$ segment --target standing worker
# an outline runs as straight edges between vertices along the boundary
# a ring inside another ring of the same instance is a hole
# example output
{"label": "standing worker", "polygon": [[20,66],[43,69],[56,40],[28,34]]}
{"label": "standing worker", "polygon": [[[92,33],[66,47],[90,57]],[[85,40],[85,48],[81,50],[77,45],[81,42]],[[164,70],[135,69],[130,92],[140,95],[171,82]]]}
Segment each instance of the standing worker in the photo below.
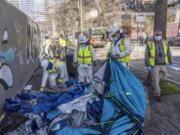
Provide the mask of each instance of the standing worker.
{"label": "standing worker", "polygon": [[124,36],[121,32],[120,34],[120,29],[118,27],[114,26],[110,28],[109,32],[109,36],[112,42],[111,46],[109,50],[109,54],[111,58],[118,61],[124,65],[124,66],[128,68],[128,64],[130,61],[130,56],[132,51],[131,47],[131,43],[129,39],[127,38],[129,37],[124,37]]}
{"label": "standing worker", "polygon": [[78,42],[79,44],[77,49],[75,49],[74,54],[74,66],[78,65],[78,81],[81,83],[85,83],[83,82],[90,83],[92,79],[92,65],[96,66],[96,59],[97,61],[95,52],[92,46],[88,44],[88,38],[87,40],[86,36],[83,35],[79,37]]}
{"label": "standing worker", "polygon": [[159,86],[160,79],[166,79],[167,77],[167,64],[169,69],[173,68],[172,67],[172,58],[170,49],[167,41],[162,39],[162,31],[158,30],[155,31],[154,39],[153,41],[149,41],[146,47],[145,56],[145,64],[147,68],[148,71],[151,71],[153,87],[154,89],[154,95],[156,100],[160,102],[161,102],[161,97],[160,99],[161,93],[160,84]]}

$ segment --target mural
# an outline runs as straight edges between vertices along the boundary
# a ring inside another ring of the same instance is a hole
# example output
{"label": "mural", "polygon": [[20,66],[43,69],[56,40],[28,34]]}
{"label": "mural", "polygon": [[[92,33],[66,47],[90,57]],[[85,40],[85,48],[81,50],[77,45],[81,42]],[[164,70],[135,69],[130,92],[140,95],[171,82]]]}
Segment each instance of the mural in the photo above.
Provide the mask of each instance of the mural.
{"label": "mural", "polygon": [[13,49],[11,48],[9,49],[5,52],[1,52],[0,50],[0,84],[6,89],[7,89],[13,86],[13,79],[11,70],[12,69],[8,66],[13,63],[15,59],[15,54]]}

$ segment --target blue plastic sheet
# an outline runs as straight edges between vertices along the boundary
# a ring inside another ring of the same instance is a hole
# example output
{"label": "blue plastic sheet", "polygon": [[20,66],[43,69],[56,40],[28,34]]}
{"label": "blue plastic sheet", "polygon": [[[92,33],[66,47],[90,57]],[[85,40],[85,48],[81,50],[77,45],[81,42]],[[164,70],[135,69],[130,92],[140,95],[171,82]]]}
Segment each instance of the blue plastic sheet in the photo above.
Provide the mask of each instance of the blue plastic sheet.
{"label": "blue plastic sheet", "polygon": [[66,127],[57,132],[56,133],[55,135],[87,135],[85,134],[90,135],[90,134],[93,135],[98,135],[102,134],[98,131],[86,128],[74,128]]}
{"label": "blue plastic sheet", "polygon": [[50,111],[50,110],[55,108],[60,105],[67,103],[83,95],[84,94],[84,90],[87,88],[88,90],[89,84],[87,85],[81,85],[78,83],[73,85],[75,85],[75,86],[71,88],[66,92],[62,93],[56,93],[52,95],[48,95],[49,93],[44,94],[44,96],[41,96],[41,98],[33,108],[33,112],[37,113],[46,112]]}
{"label": "blue plastic sheet", "polygon": [[[116,61],[111,61],[110,65],[111,77],[108,83],[110,87],[108,94],[110,95],[110,99],[115,103],[117,107],[123,111],[126,117],[127,124],[126,125],[124,122],[124,119],[121,120],[121,119],[118,120],[119,126],[116,126],[117,130],[113,131],[113,135],[120,134],[125,131],[124,129],[132,128],[132,123],[134,123],[134,128],[138,127],[141,133],[144,120],[146,109],[146,97],[144,91],[144,89],[140,81],[128,70],[120,63]],[[124,123],[123,125],[120,124],[122,123]],[[116,133],[114,132],[117,131]]]}
{"label": "blue plastic sheet", "polygon": [[12,98],[6,99],[6,102],[4,106],[4,111],[9,112],[18,112],[22,114],[31,113],[36,113],[47,112],[55,108],[60,105],[71,101],[83,95],[84,95],[86,90],[89,89],[90,84],[81,84],[76,81],[72,80],[69,81],[65,83],[65,84],[67,88],[69,88],[67,92],[62,92],[64,93],[58,92],[39,92],[31,90],[29,91],[23,91]]}
{"label": "blue plastic sheet", "polygon": [[[55,127],[55,131],[52,135],[79,135],[90,134],[99,135],[97,134],[106,135],[111,135],[134,134],[142,134],[142,131],[145,114],[146,108],[146,99],[143,86],[139,80],[127,69],[120,63],[116,61],[107,61],[103,79],[105,83],[105,88],[103,96],[101,94],[101,101],[94,101],[87,105],[87,111],[88,117],[91,121],[91,117],[95,121],[97,125],[101,125],[99,129],[94,130],[89,128],[71,128],[67,125],[63,124],[63,126]],[[47,114],[47,118],[52,119],[57,116],[61,114],[56,111],[52,111],[52,109],[56,109],[56,107],[62,104],[67,103],[85,94],[91,90],[90,84],[83,85],[75,81],[71,80],[71,81],[65,83],[66,87],[70,87],[68,91],[64,93],[54,93],[50,92],[34,93],[29,92],[25,93],[19,94],[14,98],[6,100],[5,110],[9,112],[21,112],[19,113],[33,112],[37,113],[46,112]],[[31,100],[35,100],[36,104],[32,106],[26,102]],[[57,123],[68,122],[65,120],[61,120]]]}

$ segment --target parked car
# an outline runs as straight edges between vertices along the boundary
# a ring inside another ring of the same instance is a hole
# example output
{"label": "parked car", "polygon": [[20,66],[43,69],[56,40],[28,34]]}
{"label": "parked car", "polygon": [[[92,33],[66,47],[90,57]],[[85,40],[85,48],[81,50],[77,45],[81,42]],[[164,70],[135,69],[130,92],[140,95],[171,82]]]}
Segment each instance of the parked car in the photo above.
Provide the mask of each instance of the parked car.
{"label": "parked car", "polygon": [[170,46],[180,46],[180,34],[179,36],[170,38],[168,38],[168,42]]}
{"label": "parked car", "polygon": [[176,37],[175,36],[173,43],[174,46],[180,46],[180,35]]}
{"label": "parked car", "polygon": [[93,39],[94,37],[95,41],[94,47],[96,48],[100,47],[104,47],[106,45],[107,41],[106,30],[108,29],[105,27],[95,27],[97,28],[93,28],[92,31]]}

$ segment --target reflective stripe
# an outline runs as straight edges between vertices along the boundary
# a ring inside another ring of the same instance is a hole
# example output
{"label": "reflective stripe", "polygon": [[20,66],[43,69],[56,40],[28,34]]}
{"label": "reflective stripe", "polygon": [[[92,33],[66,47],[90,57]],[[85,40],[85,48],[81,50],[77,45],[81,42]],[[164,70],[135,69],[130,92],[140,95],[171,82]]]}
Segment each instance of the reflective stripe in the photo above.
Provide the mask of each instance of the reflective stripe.
{"label": "reflective stripe", "polygon": [[92,54],[93,56],[92,51],[92,47],[89,45],[87,45],[85,49],[84,48],[84,52],[81,46],[78,48],[78,64],[92,64]]}
{"label": "reflective stripe", "polygon": [[56,59],[49,59],[49,62],[51,62],[53,66],[52,65],[52,69],[48,71],[49,74],[58,73],[58,69],[57,71],[58,66],[64,64],[64,62],[62,61],[60,61]]}
{"label": "reflective stripe", "polygon": [[[120,58],[117,59],[118,61],[122,63],[126,63],[130,62],[131,58],[130,55],[127,55],[127,56]],[[125,38],[121,40],[120,43],[119,48],[120,52],[124,52],[125,50],[125,42],[128,40]],[[112,53],[112,46],[115,44],[111,44],[111,46],[109,50],[109,53],[113,54]]]}
{"label": "reflective stripe", "polygon": [[150,51],[149,64],[152,66],[154,66],[155,62],[155,46],[154,42],[149,42],[148,45]]}
{"label": "reflective stripe", "polygon": [[[148,42],[148,46],[150,51],[149,64],[152,66],[156,65],[155,64],[155,51],[156,53],[155,47],[155,43],[153,42]],[[168,53],[168,45],[167,41],[163,41],[163,48],[164,54],[165,64],[169,64]]]}
{"label": "reflective stripe", "polygon": [[66,47],[67,45],[67,44],[66,40],[65,40],[61,38],[60,37],[59,42],[60,46]]}
{"label": "reflective stripe", "polygon": [[163,41],[163,46],[165,59],[165,64],[169,64],[168,53],[168,45],[167,41]]}

